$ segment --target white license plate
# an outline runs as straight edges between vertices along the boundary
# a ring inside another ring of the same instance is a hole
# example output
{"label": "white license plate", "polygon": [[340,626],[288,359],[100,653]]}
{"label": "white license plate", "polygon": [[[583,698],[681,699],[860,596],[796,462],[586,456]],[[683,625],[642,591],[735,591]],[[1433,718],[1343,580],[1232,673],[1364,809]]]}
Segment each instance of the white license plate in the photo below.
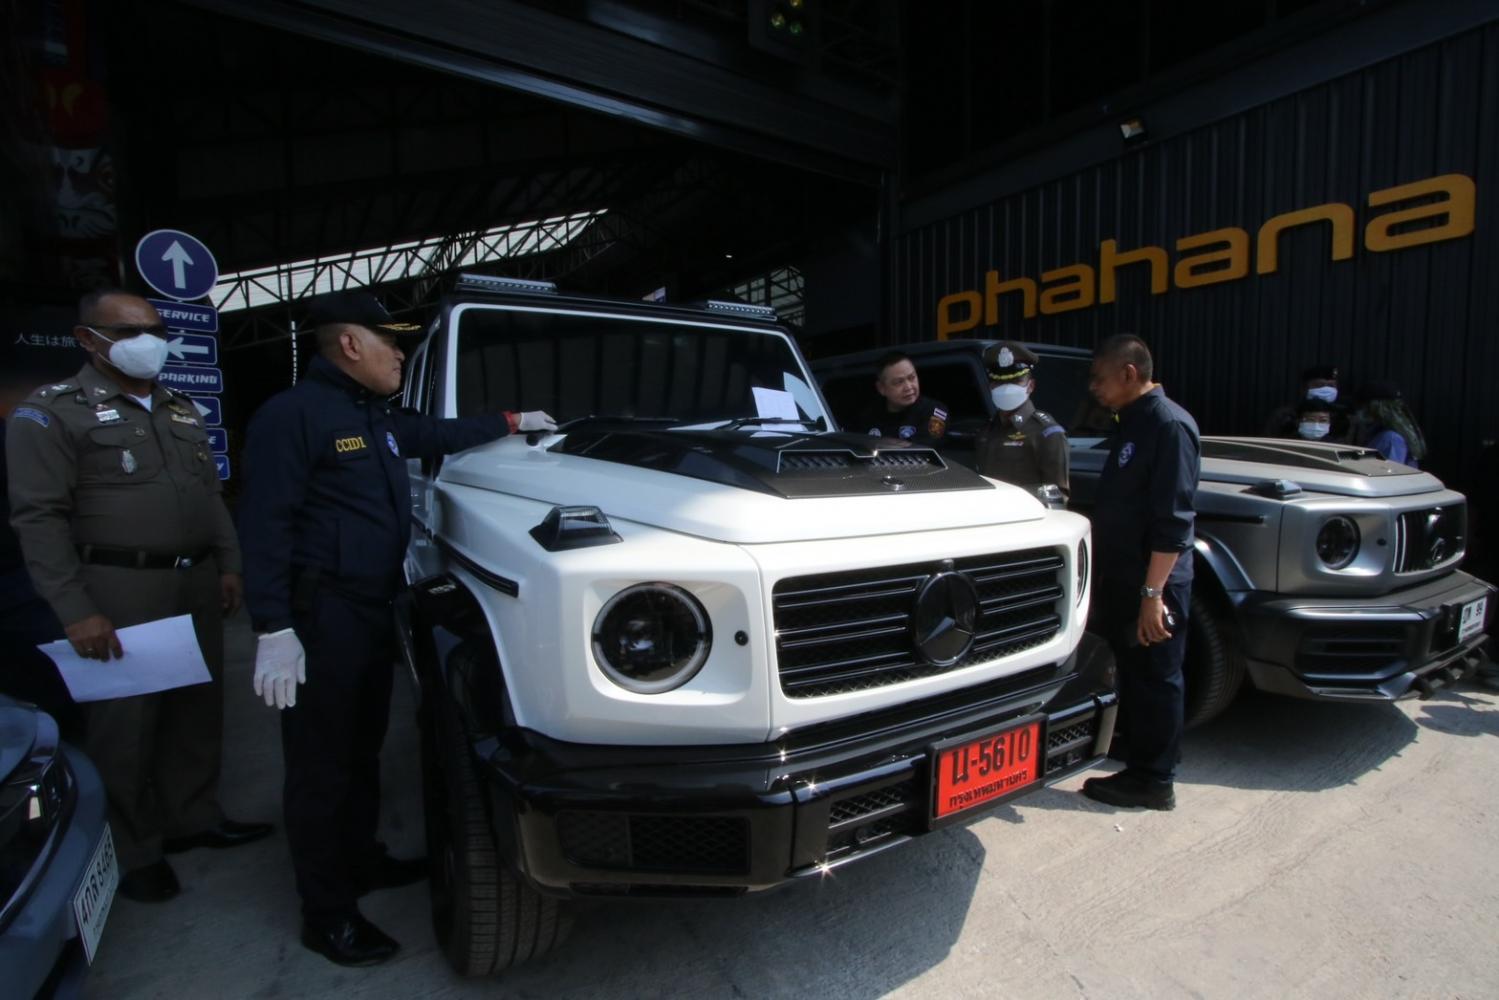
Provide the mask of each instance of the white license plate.
{"label": "white license plate", "polygon": [[1483,630],[1486,614],[1486,610],[1488,598],[1487,596],[1465,604],[1462,608],[1458,633],[1458,641],[1462,642]]}
{"label": "white license plate", "polygon": [[73,902],[79,932],[88,964],[92,963],[119,881],[119,871],[111,832],[107,824],[85,871]]}

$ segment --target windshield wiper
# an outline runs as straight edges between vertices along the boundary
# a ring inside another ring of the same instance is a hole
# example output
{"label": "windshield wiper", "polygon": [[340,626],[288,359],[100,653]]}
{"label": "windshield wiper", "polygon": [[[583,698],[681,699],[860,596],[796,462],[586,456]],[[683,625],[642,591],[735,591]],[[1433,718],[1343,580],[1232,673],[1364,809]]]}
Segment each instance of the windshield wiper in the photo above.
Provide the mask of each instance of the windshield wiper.
{"label": "windshield wiper", "polygon": [[573,427],[590,423],[608,423],[612,422],[629,423],[677,424],[681,422],[681,418],[665,416],[603,415],[590,414],[573,418],[559,423],[556,433],[561,433]]}
{"label": "windshield wiper", "polygon": [[817,431],[827,430],[826,420],[820,416],[814,419],[808,418],[792,418],[769,416],[758,416],[737,418],[731,420],[713,429],[720,430],[730,430],[748,426],[754,426],[770,424],[799,424]]}

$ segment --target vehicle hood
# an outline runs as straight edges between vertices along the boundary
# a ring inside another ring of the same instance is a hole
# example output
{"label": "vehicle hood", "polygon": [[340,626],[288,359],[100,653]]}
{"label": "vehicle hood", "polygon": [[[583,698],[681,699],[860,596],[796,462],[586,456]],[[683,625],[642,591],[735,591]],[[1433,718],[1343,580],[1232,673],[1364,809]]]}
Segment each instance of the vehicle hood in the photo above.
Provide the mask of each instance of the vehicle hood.
{"label": "vehicle hood", "polygon": [[0,782],[4,781],[29,754],[36,740],[38,712],[31,707],[19,704],[8,697],[0,696]]}
{"label": "vehicle hood", "polygon": [[1286,479],[1296,482],[1306,491],[1356,497],[1393,497],[1442,490],[1444,485],[1435,476],[1383,458],[1377,451],[1352,445],[1260,438],[1203,437],[1202,442],[1202,479],[1251,485],[1268,479]]}
{"label": "vehicle hood", "polygon": [[[1243,485],[1247,488],[1268,481],[1291,480],[1306,493],[1368,498],[1398,497],[1444,490],[1443,484],[1435,476],[1383,458],[1376,451],[1349,445],[1278,439],[1205,436],[1201,438],[1201,481]],[[1074,449],[1071,456],[1073,472],[1099,472],[1108,453],[1108,440],[1102,438],[1095,447]]]}
{"label": "vehicle hood", "polygon": [[518,438],[501,439],[449,459],[442,469],[441,480],[527,498],[551,505],[596,506],[610,516],[710,539],[747,544],[855,537],[1041,520],[1046,509],[1025,490],[989,481],[965,467],[944,461],[935,451],[898,442],[874,444],[861,435],[706,431],[592,430],[552,436],[532,446]]}

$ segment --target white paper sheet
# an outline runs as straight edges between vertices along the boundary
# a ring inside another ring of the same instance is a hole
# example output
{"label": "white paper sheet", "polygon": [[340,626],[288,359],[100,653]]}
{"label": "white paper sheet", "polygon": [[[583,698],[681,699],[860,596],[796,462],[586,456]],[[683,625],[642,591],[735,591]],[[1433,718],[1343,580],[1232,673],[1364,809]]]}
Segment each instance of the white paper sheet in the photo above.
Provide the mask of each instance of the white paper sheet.
{"label": "white paper sheet", "polygon": [[117,634],[124,652],[123,658],[104,661],[81,658],[66,639],[37,647],[56,664],[75,702],[85,702],[127,697],[208,682],[211,678],[197,641],[190,614],[118,629]]}
{"label": "white paper sheet", "polygon": [[766,387],[756,386],[752,388],[758,416],[764,418],[773,418],[794,421],[799,420],[799,415],[794,397],[790,392]]}

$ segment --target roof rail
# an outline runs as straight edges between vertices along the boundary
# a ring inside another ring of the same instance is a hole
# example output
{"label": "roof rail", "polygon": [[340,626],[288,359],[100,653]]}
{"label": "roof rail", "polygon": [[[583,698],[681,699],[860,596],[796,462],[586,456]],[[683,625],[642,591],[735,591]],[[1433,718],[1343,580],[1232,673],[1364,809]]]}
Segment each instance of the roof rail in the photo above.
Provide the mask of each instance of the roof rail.
{"label": "roof rail", "polygon": [[776,311],[768,306],[750,304],[735,301],[709,300],[704,304],[707,310],[727,312],[774,322],[778,317]]}
{"label": "roof rail", "polygon": [[470,273],[460,273],[456,285],[457,290],[520,292],[536,294],[557,294],[557,288],[554,282]]}

